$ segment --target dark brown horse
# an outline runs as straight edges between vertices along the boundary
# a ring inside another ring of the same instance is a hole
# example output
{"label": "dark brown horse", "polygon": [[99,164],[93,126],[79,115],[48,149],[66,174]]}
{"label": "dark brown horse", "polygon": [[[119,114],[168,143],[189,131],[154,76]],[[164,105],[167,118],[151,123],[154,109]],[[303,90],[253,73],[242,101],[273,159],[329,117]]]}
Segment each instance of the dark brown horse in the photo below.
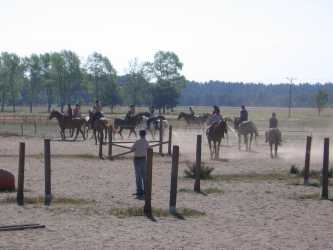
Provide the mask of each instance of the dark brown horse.
{"label": "dark brown horse", "polygon": [[[277,128],[270,128],[265,134],[266,138],[266,142],[268,142],[270,146],[270,152],[271,158],[277,158],[277,155],[278,147],[281,143],[282,139],[282,135],[280,130]],[[273,144],[274,146],[274,156],[273,153]]]}
{"label": "dark brown horse", "polygon": [[[234,122],[234,129],[237,131],[238,135],[238,140],[239,150],[241,150],[241,139],[242,135],[244,138],[244,142],[246,146],[246,151],[251,151],[251,146],[253,138],[254,135],[255,137],[255,141],[258,134],[258,133],[257,129],[255,125],[252,121],[246,121],[240,122],[240,121],[239,117],[235,117]],[[250,134],[250,140],[249,142],[248,137]]]}
{"label": "dark brown horse", "polygon": [[118,133],[123,137],[122,134],[122,130],[126,129],[131,131],[129,133],[129,138],[132,133],[137,137],[137,133],[136,133],[135,129],[143,120],[143,116],[146,116],[146,112],[142,112],[144,113],[139,113],[131,118],[127,120],[118,118],[114,119],[114,127],[113,125],[114,131],[117,131],[119,129]]}
{"label": "dark brown horse", "polygon": [[76,133],[74,138],[74,142],[77,139],[79,131],[81,133],[84,140],[85,140],[85,135],[82,130],[83,125],[85,124],[85,120],[80,118],[71,119],[70,117],[67,117],[63,114],[58,111],[54,110],[51,111],[49,118],[50,119],[56,118],[58,122],[60,129],[60,133],[62,140],[65,140],[66,138],[65,133],[65,129],[71,129],[75,130],[76,128]]}
{"label": "dark brown horse", "polygon": [[192,124],[196,125],[200,125],[201,126],[205,124],[208,119],[210,115],[208,114],[204,114],[200,116],[194,116],[191,114],[183,112],[179,113],[179,114],[177,119],[179,120],[183,118],[186,121],[187,125],[192,125]]}
{"label": "dark brown horse", "polygon": [[[207,131],[207,136],[210,152],[211,159],[215,159],[215,160],[219,159],[220,146],[222,138],[224,138],[224,135],[227,134],[227,124],[225,120],[223,120],[218,124],[213,124]],[[213,146],[212,144],[213,142]]]}

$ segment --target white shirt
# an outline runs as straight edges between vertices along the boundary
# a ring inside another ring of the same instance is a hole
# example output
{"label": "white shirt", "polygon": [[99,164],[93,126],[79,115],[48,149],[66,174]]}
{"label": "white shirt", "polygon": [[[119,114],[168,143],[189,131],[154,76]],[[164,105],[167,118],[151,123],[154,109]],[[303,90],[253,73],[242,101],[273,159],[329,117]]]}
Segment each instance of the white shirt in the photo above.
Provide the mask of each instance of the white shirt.
{"label": "white shirt", "polygon": [[132,149],[134,152],[134,156],[137,157],[146,157],[147,151],[149,147],[149,145],[148,141],[144,138],[140,138],[140,139],[136,141],[132,147]]}

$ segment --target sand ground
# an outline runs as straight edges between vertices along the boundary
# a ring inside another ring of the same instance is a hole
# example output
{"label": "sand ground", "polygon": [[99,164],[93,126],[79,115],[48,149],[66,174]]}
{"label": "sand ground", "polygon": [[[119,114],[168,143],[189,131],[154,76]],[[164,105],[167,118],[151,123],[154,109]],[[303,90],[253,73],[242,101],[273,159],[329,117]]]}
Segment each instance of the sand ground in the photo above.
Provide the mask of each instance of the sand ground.
{"label": "sand ground", "polygon": [[[13,203],[5,202],[8,197],[16,197],[15,193],[0,193],[1,207],[0,219],[2,225],[33,223],[40,223],[46,225],[45,229],[30,230],[11,232],[0,232],[0,249],[333,249],[333,202],[319,199],[320,188],[296,185],[301,179],[287,177],[291,164],[302,168],[304,163],[305,135],[286,136],[278,159],[270,160],[268,149],[261,136],[251,152],[238,151],[235,135],[230,134],[229,144],[224,144],[221,150],[222,161],[210,161],[205,138],[203,148],[203,160],[205,164],[214,168],[213,175],[229,176],[229,179],[201,181],[201,189],[216,188],[224,192],[205,195],[188,192],[178,192],[177,207],[195,209],[206,214],[199,217],[187,217],[183,220],[172,217],[156,217],[156,223],[142,216],[122,218],[112,215],[112,210],[116,208],[143,207],[143,201],[134,199],[132,194],[135,190],[131,155],[113,161],[97,159],[97,148],[92,141],[78,142],[61,142],[56,140],[51,142],[52,160],[52,191],[54,197],[81,199],[78,203],[61,204],[53,203],[49,208],[39,204],[30,204],[20,207]],[[20,141],[26,141],[26,150],[25,197],[41,197],[44,191],[43,170],[43,140],[38,137],[0,137],[0,168],[6,169],[17,175],[18,156],[18,145]],[[170,157],[154,155],[153,166],[153,184],[152,205],[156,208],[168,209],[169,200],[171,161]],[[180,158],[178,190],[189,190],[193,188],[193,180],[182,178],[188,162],[193,162],[195,158],[195,135],[203,131],[176,129],[174,133],[174,143],[180,146]],[[322,139],[326,134],[319,133],[314,137],[311,164],[311,169],[320,170],[322,162]],[[259,177],[265,175],[274,177],[272,178]],[[330,186],[331,196],[333,190]]]}

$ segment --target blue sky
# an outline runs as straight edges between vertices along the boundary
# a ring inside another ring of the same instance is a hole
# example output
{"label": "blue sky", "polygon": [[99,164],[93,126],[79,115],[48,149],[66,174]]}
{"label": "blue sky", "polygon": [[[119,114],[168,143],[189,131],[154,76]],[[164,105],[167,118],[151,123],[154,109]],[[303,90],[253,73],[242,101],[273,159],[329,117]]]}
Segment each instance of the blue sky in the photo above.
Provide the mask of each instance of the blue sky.
{"label": "blue sky", "polygon": [[137,58],[141,61],[152,60],[154,53],[160,50],[173,50],[184,64],[183,73],[188,79],[200,81],[217,80],[274,83],[286,82],[285,76],[297,77],[297,82],[324,82],[333,81],[333,49],[333,32],[331,26],[333,22],[333,1],[323,0],[209,0],[202,1],[172,0],[165,1],[159,0],[124,0],[120,1],[106,0],[87,1],[83,0],[0,0],[0,28],[1,32],[0,50],[15,52],[22,56],[37,53],[67,49],[73,50],[84,59],[92,52],[96,51],[108,56],[120,75],[125,72],[130,60]]}

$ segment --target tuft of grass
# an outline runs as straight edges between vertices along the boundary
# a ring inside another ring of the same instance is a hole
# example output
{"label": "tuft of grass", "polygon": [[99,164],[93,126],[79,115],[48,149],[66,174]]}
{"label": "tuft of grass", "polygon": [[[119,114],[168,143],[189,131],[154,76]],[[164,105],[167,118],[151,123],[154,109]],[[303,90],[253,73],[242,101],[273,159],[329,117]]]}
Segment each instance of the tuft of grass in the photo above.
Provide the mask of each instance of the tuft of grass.
{"label": "tuft of grass", "polygon": [[[66,197],[53,197],[51,203],[52,204],[72,205],[84,205],[94,203],[94,201],[92,200],[88,200],[76,198]],[[24,197],[24,203],[26,204],[39,205],[43,205],[44,203],[44,198],[43,196],[39,196],[37,197]],[[16,203],[16,197],[11,197],[9,196],[2,200],[0,200],[0,203]]]}
{"label": "tuft of grass", "polygon": [[[142,207],[129,207],[127,208],[114,208],[109,211],[110,214],[117,217],[118,218],[126,218],[131,217],[144,216],[144,212]],[[206,215],[204,214],[206,213],[200,211],[188,208],[177,208],[177,214],[184,217],[191,217],[195,218]],[[171,213],[167,210],[159,208],[152,208],[152,212],[153,216],[160,217],[172,217],[175,215],[169,214]]]}
{"label": "tuft of grass", "polygon": [[[204,162],[201,163],[200,179],[204,180],[211,179],[212,179],[212,175],[211,174],[214,169],[213,167],[206,166]],[[188,161],[187,165],[187,169],[184,170],[185,177],[188,178],[195,178],[195,170],[196,164],[194,163],[189,163]]]}
{"label": "tuft of grass", "polygon": [[291,167],[289,173],[292,174],[297,174],[298,175],[299,174],[299,170],[295,165],[291,165]]}
{"label": "tuft of grass", "polygon": [[274,173],[256,174],[258,173],[241,174],[221,175],[215,175],[213,176],[213,180],[218,181],[237,181],[244,182],[263,181],[280,181],[284,180],[293,179],[294,177],[288,175],[283,173],[273,172]]}
{"label": "tuft of grass", "polygon": [[222,194],[225,192],[221,189],[216,187],[213,187],[205,189],[202,191],[208,194]]}

